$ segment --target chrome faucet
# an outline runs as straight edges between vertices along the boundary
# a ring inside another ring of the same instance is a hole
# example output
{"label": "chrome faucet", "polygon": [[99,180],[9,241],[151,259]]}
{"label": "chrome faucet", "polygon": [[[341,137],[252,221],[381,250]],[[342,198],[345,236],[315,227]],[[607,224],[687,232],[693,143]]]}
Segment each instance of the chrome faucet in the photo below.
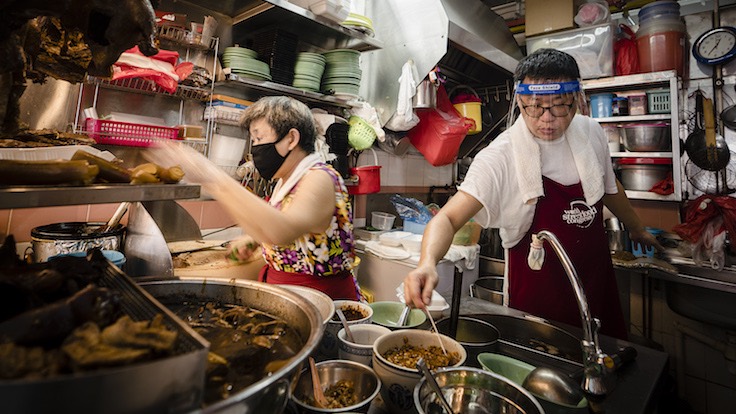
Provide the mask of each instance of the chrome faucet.
{"label": "chrome faucet", "polygon": [[591,316],[587,299],[578,275],[568,255],[555,235],[549,231],[543,230],[535,235],[540,240],[548,240],[561,262],[575,293],[580,312],[584,336],[581,342],[584,360],[584,375],[581,387],[587,393],[594,395],[605,395],[607,391],[604,382],[604,376],[610,370],[606,367],[611,358],[601,351],[599,344],[598,331],[600,327],[600,320]]}

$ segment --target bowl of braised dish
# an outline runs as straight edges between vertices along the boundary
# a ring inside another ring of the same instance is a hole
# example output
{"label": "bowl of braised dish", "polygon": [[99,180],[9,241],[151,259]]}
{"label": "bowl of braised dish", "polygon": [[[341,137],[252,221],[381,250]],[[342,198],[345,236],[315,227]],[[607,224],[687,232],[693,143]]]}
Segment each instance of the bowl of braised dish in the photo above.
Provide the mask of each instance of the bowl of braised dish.
{"label": "bowl of braised dish", "polygon": [[357,362],[340,360],[328,360],[316,364],[321,386],[328,403],[328,407],[317,407],[314,396],[312,379],[308,367],[302,371],[292,395],[292,400],[299,406],[300,410],[310,413],[367,412],[373,399],[377,396],[381,387],[381,381],[371,368]]}
{"label": "bowl of braised dish", "polygon": [[410,412],[414,411],[413,392],[414,388],[422,376],[416,366],[418,359],[423,358],[431,371],[441,367],[453,367],[462,365],[467,357],[467,353],[460,343],[447,336],[423,330],[408,329],[394,331],[381,337],[374,343],[372,361],[373,367],[383,384],[380,395],[391,412]]}

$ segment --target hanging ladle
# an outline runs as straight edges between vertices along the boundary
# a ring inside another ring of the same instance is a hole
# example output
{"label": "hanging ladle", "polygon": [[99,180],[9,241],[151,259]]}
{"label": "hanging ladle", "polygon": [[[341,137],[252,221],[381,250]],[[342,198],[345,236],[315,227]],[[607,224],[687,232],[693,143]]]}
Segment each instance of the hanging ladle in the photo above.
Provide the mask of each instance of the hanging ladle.
{"label": "hanging ladle", "polygon": [[445,398],[439,385],[432,374],[423,358],[420,358],[416,364],[417,369],[423,374],[427,383],[435,394],[436,394],[441,405],[444,411],[448,413],[453,414],[454,412],[448,401]]}
{"label": "hanging ladle", "polygon": [[314,359],[310,355],[309,360],[311,376],[313,387],[313,391],[315,403],[317,406],[317,408],[327,408],[329,404],[325,396],[323,391]]}

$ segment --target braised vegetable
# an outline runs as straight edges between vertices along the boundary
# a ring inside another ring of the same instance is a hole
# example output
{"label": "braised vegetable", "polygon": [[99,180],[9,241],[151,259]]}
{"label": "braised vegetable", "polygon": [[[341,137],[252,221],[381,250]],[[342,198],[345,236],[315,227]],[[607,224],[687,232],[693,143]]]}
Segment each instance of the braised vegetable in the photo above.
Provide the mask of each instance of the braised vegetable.
{"label": "braised vegetable", "polygon": [[185,175],[183,169],[179,166],[174,166],[169,168],[164,169],[160,172],[159,177],[164,183],[171,184],[177,183],[182,180]]}
{"label": "braised vegetable", "polygon": [[411,369],[416,369],[416,364],[419,359],[423,358],[430,369],[434,369],[454,365],[460,361],[460,355],[456,352],[449,352],[445,355],[439,346],[430,346],[426,348],[420,345],[412,345],[408,343],[408,338],[405,337],[403,346],[392,348],[385,352],[382,356],[392,363]]}
{"label": "braised vegetable", "polygon": [[133,174],[130,181],[131,184],[153,184],[161,182],[155,175],[149,173],[144,170],[139,170]]}
{"label": "braised vegetable", "polygon": [[91,184],[95,179],[100,171],[99,167],[84,160],[61,161],[28,161],[0,160],[0,185],[42,185],[65,184]]}
{"label": "braised vegetable", "polygon": [[99,178],[111,183],[129,183],[131,180],[131,171],[116,164],[101,158],[82,150],[78,150],[72,157],[72,160],[85,160],[92,164],[99,166]]}

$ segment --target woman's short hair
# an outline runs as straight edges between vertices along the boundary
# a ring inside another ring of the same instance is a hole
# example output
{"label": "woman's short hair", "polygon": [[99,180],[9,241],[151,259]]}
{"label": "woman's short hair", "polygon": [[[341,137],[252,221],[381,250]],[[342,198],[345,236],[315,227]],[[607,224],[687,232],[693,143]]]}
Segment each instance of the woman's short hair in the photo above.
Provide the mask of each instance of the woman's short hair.
{"label": "woman's short hair", "polygon": [[578,65],[574,58],[569,54],[555,49],[544,48],[536,51],[522,59],[517,66],[514,76],[514,82],[522,82],[527,78],[539,80],[576,80],[580,78],[580,74]]}
{"label": "woman's short hair", "polygon": [[246,109],[240,121],[240,125],[249,133],[249,128],[252,122],[259,119],[264,119],[275,131],[279,140],[286,136],[290,129],[295,128],[300,134],[299,146],[308,153],[314,152],[315,148],[316,127],[314,119],[310,110],[305,104],[293,98],[282,96],[272,96],[270,97],[264,97],[260,99]]}

